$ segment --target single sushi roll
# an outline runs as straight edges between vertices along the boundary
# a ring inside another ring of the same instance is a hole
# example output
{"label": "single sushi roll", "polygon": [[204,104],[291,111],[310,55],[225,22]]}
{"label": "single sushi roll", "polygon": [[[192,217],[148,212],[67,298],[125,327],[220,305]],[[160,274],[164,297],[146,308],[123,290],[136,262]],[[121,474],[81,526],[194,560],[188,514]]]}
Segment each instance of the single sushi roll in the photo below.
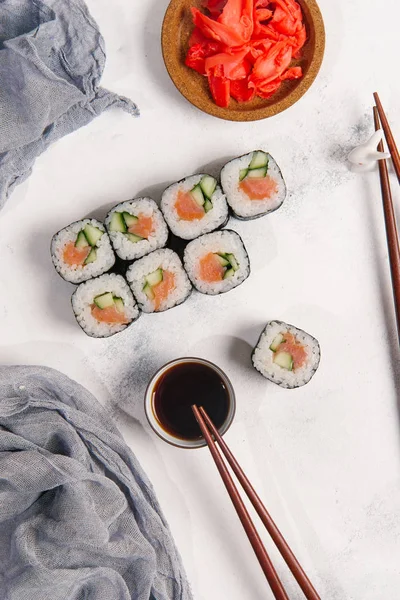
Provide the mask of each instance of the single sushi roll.
{"label": "single sushi roll", "polygon": [[73,223],[61,230],[53,236],[51,244],[51,254],[54,266],[63,279],[74,284],[78,284],[100,275],[110,270],[115,262],[115,256],[107,233],[103,224],[94,219],[86,219]]}
{"label": "single sushi roll", "polygon": [[105,224],[111,240],[114,249],[118,257],[124,260],[135,260],[157,249],[162,248],[166,245],[168,234],[168,229],[161,212],[155,202],[150,198],[144,197],[121,203],[114,207],[108,214],[105,220]]}
{"label": "single sushi roll", "polygon": [[278,321],[270,321],[266,326],[252,354],[252,361],[255,368],[266,378],[284,388],[292,389],[305,385],[310,381],[319,366],[320,358],[320,346],[316,339],[304,331],[286,323]]}
{"label": "single sushi roll", "polygon": [[194,286],[199,292],[211,295],[227,292],[241,284],[250,275],[250,268],[249,259],[241,237],[236,232],[229,230],[223,230],[203,235],[189,243],[184,251],[184,266]]}
{"label": "single sushi roll", "polygon": [[139,317],[139,310],[128,284],[122,276],[114,274],[106,274],[86,282],[78,286],[72,296],[72,308],[79,325],[88,336],[99,338],[109,337],[124,330]]}
{"label": "single sushi roll", "polygon": [[226,199],[216,179],[206,174],[201,174],[188,177],[172,185],[165,190],[162,196],[161,207],[164,217],[170,229],[174,235],[185,240],[191,240],[201,235],[215,230],[225,225],[228,220],[228,208]]}
{"label": "single sushi roll", "polygon": [[190,294],[192,287],[178,255],[170,249],[157,250],[133,263],[127,270],[126,277],[137,300],[141,309],[146,313],[161,312],[169,309],[184,302]]}
{"label": "single sushi roll", "polygon": [[282,205],[287,193],[286,186],[279,167],[271,155],[261,150],[257,150],[228,162],[221,170],[221,184],[229,205],[236,217],[245,220],[255,219],[276,210]]}

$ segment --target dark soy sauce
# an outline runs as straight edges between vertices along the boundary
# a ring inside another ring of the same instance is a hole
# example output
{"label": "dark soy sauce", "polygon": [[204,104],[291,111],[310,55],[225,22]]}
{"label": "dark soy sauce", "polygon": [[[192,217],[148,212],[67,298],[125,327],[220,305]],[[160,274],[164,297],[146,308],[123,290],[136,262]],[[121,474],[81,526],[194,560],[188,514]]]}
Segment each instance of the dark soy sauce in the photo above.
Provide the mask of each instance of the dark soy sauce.
{"label": "dark soy sauce", "polygon": [[156,383],[153,392],[153,404],[156,417],[164,430],[178,438],[189,440],[195,440],[202,437],[201,431],[192,411],[192,405],[203,406],[208,415],[218,429],[222,426],[228,416],[230,401],[228,391],[222,379],[211,367],[195,362],[188,362],[175,365],[165,372]]}

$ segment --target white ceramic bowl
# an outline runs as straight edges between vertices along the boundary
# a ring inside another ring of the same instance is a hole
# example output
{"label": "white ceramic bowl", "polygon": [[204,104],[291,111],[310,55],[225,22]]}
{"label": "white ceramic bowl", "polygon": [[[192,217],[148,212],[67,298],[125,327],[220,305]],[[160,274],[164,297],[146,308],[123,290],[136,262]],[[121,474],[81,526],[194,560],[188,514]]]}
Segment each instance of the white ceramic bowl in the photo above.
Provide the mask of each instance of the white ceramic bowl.
{"label": "white ceramic bowl", "polygon": [[174,366],[187,363],[198,363],[210,368],[217,374],[224,383],[229,396],[229,410],[226,418],[219,430],[220,435],[224,435],[229,428],[234,418],[236,407],[236,403],[235,394],[231,382],[223,371],[216,365],[204,359],[198,358],[187,357],[174,360],[165,365],[155,373],[148,385],[145,395],[145,412],[150,426],[159,437],[168,443],[181,448],[189,449],[198,448],[206,446],[206,441],[202,438],[191,440],[183,439],[176,436],[165,430],[157,417],[154,407],[154,392],[157,382],[163,374]]}

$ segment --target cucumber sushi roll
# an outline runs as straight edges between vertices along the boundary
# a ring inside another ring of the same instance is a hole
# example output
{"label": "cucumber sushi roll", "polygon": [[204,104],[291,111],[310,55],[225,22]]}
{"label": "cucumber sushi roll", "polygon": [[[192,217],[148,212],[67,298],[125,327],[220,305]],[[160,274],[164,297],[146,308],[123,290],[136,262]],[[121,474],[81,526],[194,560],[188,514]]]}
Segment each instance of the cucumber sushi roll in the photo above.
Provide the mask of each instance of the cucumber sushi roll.
{"label": "cucumber sushi roll", "polygon": [[320,358],[320,346],[316,339],[304,331],[286,323],[278,321],[270,321],[266,326],[252,354],[252,361],[255,368],[266,378],[284,388],[292,389],[305,385],[310,381],[319,366]]}
{"label": "cucumber sushi roll", "polygon": [[85,333],[89,336],[98,338],[109,337],[124,330],[139,317],[139,310],[128,284],[122,276],[114,274],[106,274],[88,281],[78,286],[72,296],[72,308],[78,323]]}
{"label": "cucumber sushi roll", "polygon": [[227,292],[241,284],[250,274],[249,258],[242,240],[236,232],[229,230],[223,230],[204,235],[190,242],[187,246],[184,253],[184,265],[190,279],[197,290],[203,293],[212,295]]}
{"label": "cucumber sushi roll", "polygon": [[137,300],[141,309],[146,313],[161,312],[169,309],[184,302],[190,294],[192,287],[178,255],[170,249],[157,250],[133,263],[127,270],[126,277]]}
{"label": "cucumber sushi roll", "polygon": [[236,218],[248,220],[260,217],[276,210],[281,206],[286,196],[286,186],[279,167],[271,155],[261,150],[257,150],[230,161],[224,166],[221,172],[221,184],[229,205]]}
{"label": "cucumber sushi roll", "polygon": [[155,202],[150,198],[144,197],[121,203],[116,206],[110,211],[105,220],[105,224],[111,240],[114,249],[119,258],[125,260],[135,260],[157,249],[162,248],[166,245],[168,234],[168,229],[161,212]]}
{"label": "cucumber sushi roll", "polygon": [[51,244],[51,254],[54,266],[62,278],[74,284],[78,284],[100,275],[110,270],[115,262],[115,256],[107,233],[103,224],[94,219],[85,219],[73,223],[61,230],[53,236]]}
{"label": "cucumber sushi roll", "polygon": [[178,237],[187,240],[191,240],[201,235],[215,230],[225,225],[228,219],[228,208],[226,199],[216,179],[206,174],[201,174],[188,177],[168,187],[162,195],[161,208],[165,219],[172,233]]}

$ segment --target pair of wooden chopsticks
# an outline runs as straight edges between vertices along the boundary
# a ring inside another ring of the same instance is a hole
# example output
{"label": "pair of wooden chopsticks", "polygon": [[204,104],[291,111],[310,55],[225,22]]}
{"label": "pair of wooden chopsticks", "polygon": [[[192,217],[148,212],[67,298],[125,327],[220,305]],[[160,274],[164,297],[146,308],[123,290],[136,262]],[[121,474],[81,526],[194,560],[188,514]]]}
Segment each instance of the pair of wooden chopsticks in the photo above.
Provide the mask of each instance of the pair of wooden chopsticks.
{"label": "pair of wooden chopsticks", "polygon": [[[398,235],[387,165],[387,160],[378,160],[385,222],[390,264],[393,293],[397,325],[398,336],[400,341],[400,252]],[[375,130],[379,130],[382,126],[397,177],[400,184],[400,156],[386,116],[379,98],[378,94],[374,92],[374,98],[377,106],[373,108]],[[383,142],[380,142],[378,149],[380,152],[384,150]]]}
{"label": "pair of wooden chopsticks", "polygon": [[257,557],[274,595],[277,600],[290,600],[284,588],[247,510],[216,444],[216,441],[231,468],[249,498],[260,518],[276,545],[303,592],[307,600],[321,600],[319,596],[265,507],[227,445],[203,408],[193,405],[192,409],[231,499]]}

